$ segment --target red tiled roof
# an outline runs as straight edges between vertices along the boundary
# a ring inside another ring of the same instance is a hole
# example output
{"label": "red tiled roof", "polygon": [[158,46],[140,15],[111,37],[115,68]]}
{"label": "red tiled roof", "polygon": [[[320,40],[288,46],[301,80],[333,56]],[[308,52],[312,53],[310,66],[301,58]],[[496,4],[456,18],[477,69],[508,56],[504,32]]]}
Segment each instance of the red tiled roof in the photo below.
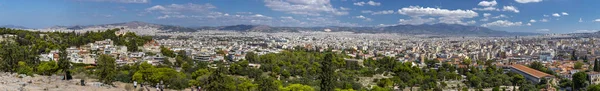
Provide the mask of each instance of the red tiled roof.
{"label": "red tiled roof", "polygon": [[512,65],[512,67],[520,71],[535,77],[538,78],[540,78],[548,76],[553,76],[549,74],[546,74],[546,73],[530,68],[523,65],[517,64],[516,65]]}

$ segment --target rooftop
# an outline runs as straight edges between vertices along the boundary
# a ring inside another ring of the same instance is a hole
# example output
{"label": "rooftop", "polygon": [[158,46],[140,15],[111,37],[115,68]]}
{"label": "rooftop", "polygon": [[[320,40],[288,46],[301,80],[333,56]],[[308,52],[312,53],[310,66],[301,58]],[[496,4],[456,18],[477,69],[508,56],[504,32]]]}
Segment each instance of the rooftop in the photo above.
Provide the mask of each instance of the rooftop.
{"label": "rooftop", "polygon": [[553,76],[549,74],[546,74],[546,73],[533,69],[523,65],[517,64],[516,65],[512,65],[512,67],[520,71],[535,77],[538,78],[546,77],[549,76]]}

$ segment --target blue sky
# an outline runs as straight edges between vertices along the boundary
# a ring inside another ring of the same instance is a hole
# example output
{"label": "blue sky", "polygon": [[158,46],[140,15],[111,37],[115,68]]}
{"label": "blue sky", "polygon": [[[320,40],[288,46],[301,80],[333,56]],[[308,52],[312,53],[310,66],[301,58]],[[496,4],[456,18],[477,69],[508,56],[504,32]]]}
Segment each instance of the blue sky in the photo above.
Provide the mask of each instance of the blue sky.
{"label": "blue sky", "polygon": [[194,27],[201,26],[217,26],[243,24],[304,27],[321,26],[388,26],[402,24],[412,24],[412,25],[441,23],[488,27],[492,29],[515,32],[560,33],[591,32],[600,30],[600,12],[596,9],[600,9],[600,0],[0,0],[0,25],[17,25],[34,28],[44,28],[59,25],[63,26],[104,24],[134,21],[140,21],[154,23]]}

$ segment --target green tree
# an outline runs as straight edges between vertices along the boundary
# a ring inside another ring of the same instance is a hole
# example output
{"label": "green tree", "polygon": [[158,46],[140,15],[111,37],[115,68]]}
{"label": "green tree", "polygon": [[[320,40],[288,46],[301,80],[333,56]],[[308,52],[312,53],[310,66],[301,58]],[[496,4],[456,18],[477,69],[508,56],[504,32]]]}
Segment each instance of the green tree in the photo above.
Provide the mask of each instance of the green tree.
{"label": "green tree", "polygon": [[244,78],[238,78],[238,82],[239,80],[240,82],[241,83],[237,84],[237,91],[256,91],[258,87],[258,84],[252,83],[252,81],[248,79]]}
{"label": "green tree", "polygon": [[595,61],[594,59],[594,66],[593,64],[594,68],[593,66],[593,71],[600,72],[600,61],[599,63],[600,59],[596,59]]}
{"label": "green tree", "polygon": [[115,75],[117,74],[116,65],[115,59],[108,55],[100,55],[97,61],[97,66],[96,73],[99,78],[99,80],[103,83],[108,84],[112,84],[112,83],[114,80]]}
{"label": "green tree", "polygon": [[50,75],[55,72],[56,72],[56,71],[58,67],[56,63],[57,62],[51,61],[47,62],[43,62],[39,64],[41,65],[38,65],[37,69],[38,73],[40,73],[42,75]]}
{"label": "green tree", "polygon": [[320,85],[321,91],[333,91],[335,87],[334,84],[334,70],[332,62],[335,61],[336,58],[335,58],[333,53],[326,53],[324,59],[321,63],[321,70],[322,70],[320,78],[321,79],[321,83]]}
{"label": "green tree", "polygon": [[1,70],[8,72],[15,72],[18,66],[19,58],[23,58],[19,55],[21,49],[20,48],[16,43],[8,42],[2,42],[0,46],[0,57],[1,61],[0,62],[0,66]]}
{"label": "green tree", "polygon": [[71,63],[69,60],[67,52],[66,53],[65,49],[61,49],[59,53],[58,65],[58,69],[62,71],[63,73],[64,71],[64,77],[66,77],[62,80],[70,80],[70,72],[67,71],[70,69]]}
{"label": "green tree", "polygon": [[171,50],[163,46],[160,46],[161,54],[168,57],[175,57],[176,56],[174,52],[174,51]]}
{"label": "green tree", "polygon": [[29,76],[33,75],[33,68],[29,66],[24,62],[23,61],[19,61],[18,64],[17,74],[18,73],[20,74],[31,75]]}
{"label": "green tree", "polygon": [[573,50],[571,54],[571,60],[576,61],[578,60],[576,53],[576,50]]}
{"label": "green tree", "polygon": [[559,87],[563,88],[572,87],[573,86],[573,82],[569,79],[562,79],[559,81],[559,84],[560,82]]}
{"label": "green tree", "polygon": [[311,86],[300,84],[291,84],[291,85],[281,88],[281,90],[279,91],[315,91]]}
{"label": "green tree", "polygon": [[584,64],[585,63],[580,62],[576,62],[574,65],[574,68],[577,69],[581,69]]}
{"label": "green tree", "polygon": [[[513,74],[512,80],[513,86],[519,86],[526,82],[525,79],[525,77],[519,74],[515,74],[514,76]],[[517,89],[513,87],[513,91],[514,91]]]}
{"label": "green tree", "polygon": [[598,84],[594,85],[588,86],[586,90],[589,91],[600,91],[600,84]]}
{"label": "green tree", "polygon": [[463,59],[463,64],[467,65],[467,67],[470,67],[471,63],[472,65],[472,60],[470,59]]}
{"label": "green tree", "polygon": [[227,75],[227,68],[226,68],[221,64],[216,64],[218,65],[217,69],[202,82],[202,87],[209,91],[231,91],[236,89],[235,81],[234,81],[233,77]]}
{"label": "green tree", "polygon": [[252,52],[248,52],[245,56],[245,59],[249,61],[251,63],[257,63],[259,59],[258,60],[258,55],[256,53]]}
{"label": "green tree", "polygon": [[573,85],[574,90],[580,90],[586,87],[588,85],[587,81],[588,83],[587,76],[588,74],[584,72],[580,71],[581,72],[576,72],[578,73],[573,74],[572,78],[573,80],[573,84],[574,86]]}
{"label": "green tree", "polygon": [[139,51],[138,44],[137,45],[136,41],[129,41],[127,45],[126,46],[128,51],[133,52],[138,52]]}
{"label": "green tree", "polygon": [[259,86],[259,91],[279,91],[279,87],[280,85],[276,79],[269,76],[265,74],[262,75],[256,79],[257,83]]}

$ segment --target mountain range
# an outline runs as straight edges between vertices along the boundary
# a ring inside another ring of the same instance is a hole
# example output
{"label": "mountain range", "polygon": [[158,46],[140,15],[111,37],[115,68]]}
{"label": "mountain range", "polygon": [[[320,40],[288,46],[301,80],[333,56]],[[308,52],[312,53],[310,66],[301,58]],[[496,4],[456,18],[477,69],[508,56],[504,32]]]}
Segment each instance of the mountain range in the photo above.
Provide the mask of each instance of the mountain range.
{"label": "mountain range", "polygon": [[[289,32],[312,31],[322,31],[327,30],[333,32],[344,32],[367,33],[387,33],[410,34],[435,35],[456,36],[510,36],[533,35],[539,35],[536,33],[514,32],[501,31],[490,29],[485,27],[473,26],[462,25],[456,24],[433,24],[411,25],[400,25],[381,27],[340,27],[336,26],[324,27],[276,27],[264,25],[241,25],[221,26],[191,27],[187,27],[170,25],[156,24],[137,21],[133,21],[131,22],[118,23],[110,24],[92,25],[80,26],[58,26],[50,27],[50,29],[60,29],[77,30],[81,30],[91,28],[97,29],[98,28],[114,28],[118,27],[137,28],[154,28],[164,32],[191,32],[209,30],[233,31],[240,32]],[[8,26],[8,28],[17,28],[26,29],[25,27]],[[1,28],[6,26],[0,26]]]}

